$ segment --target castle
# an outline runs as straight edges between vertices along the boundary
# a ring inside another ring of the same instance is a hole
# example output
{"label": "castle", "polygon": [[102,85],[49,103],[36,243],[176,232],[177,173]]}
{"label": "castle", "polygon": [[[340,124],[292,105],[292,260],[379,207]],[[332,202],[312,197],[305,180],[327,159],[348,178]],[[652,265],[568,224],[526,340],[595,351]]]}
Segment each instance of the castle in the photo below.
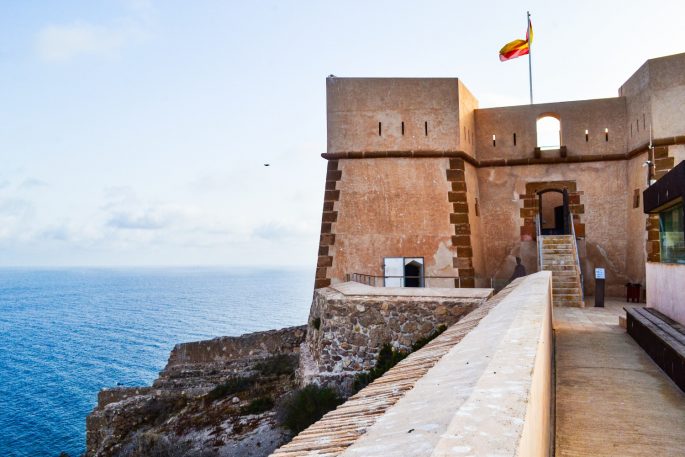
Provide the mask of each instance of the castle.
{"label": "castle", "polygon": [[[351,456],[484,455],[539,456],[561,455],[684,455],[685,318],[685,232],[682,202],[685,186],[685,53],[647,61],[620,89],[616,98],[479,109],[477,101],[459,79],[327,78],[328,122],[327,170],[314,294],[307,325],[176,345],[158,379],[149,387],[119,387],[100,391],[97,406],[87,418],[87,456],[132,455],[130,450],[186,449],[216,455],[297,457],[307,455]],[[313,385],[331,387],[349,399],[294,436],[279,419],[274,404]],[[595,289],[595,268],[604,271],[607,296],[622,295],[626,283],[646,285],[647,308],[613,300],[605,307],[578,309]],[[356,384],[377,367],[390,350],[406,357],[368,385]]]}
{"label": "castle", "polygon": [[[625,283],[645,283],[645,263],[660,261],[658,217],[644,215],[640,198],[645,189],[685,158],[685,53],[648,60],[619,88],[617,97],[612,98],[479,109],[477,99],[458,78],[342,78],[331,76],[327,79],[327,152],[322,155],[328,163],[315,287],[320,288],[352,278],[374,285],[446,287],[494,287],[510,278],[518,256],[529,273],[541,269],[537,235],[575,235],[576,269],[586,295],[594,294],[593,269],[605,268],[607,296],[623,295]],[[568,287],[554,303],[582,307],[582,293]]]}

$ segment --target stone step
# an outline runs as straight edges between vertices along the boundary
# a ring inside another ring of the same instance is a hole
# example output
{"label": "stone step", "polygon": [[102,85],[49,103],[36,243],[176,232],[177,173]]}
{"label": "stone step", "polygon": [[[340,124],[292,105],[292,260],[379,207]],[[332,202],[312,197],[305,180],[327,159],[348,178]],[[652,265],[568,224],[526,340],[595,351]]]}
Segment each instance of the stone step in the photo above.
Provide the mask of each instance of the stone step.
{"label": "stone step", "polygon": [[551,264],[543,265],[542,269],[545,271],[553,271],[551,272],[560,271],[569,271],[576,272],[577,270],[576,265],[574,264],[563,264],[560,263],[556,264]]}
{"label": "stone step", "polygon": [[553,294],[564,295],[574,295],[578,296],[582,294],[579,287],[553,287]]}
{"label": "stone step", "polygon": [[575,259],[575,253],[573,250],[551,249],[547,250],[543,249],[542,254],[543,258],[546,257],[554,256],[567,257],[571,257]]}
{"label": "stone step", "polygon": [[576,264],[575,259],[543,259],[542,266],[544,267],[550,265],[570,265],[575,266]]}

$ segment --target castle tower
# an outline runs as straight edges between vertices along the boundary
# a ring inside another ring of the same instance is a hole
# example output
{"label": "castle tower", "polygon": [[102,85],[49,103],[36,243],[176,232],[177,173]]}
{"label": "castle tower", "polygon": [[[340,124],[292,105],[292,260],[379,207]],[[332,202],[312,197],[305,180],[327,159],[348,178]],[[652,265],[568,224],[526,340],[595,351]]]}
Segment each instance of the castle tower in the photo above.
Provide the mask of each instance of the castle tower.
{"label": "castle tower", "polygon": [[323,156],[328,162],[316,282],[317,288],[344,281],[351,274],[370,275],[375,285],[449,287],[473,287],[479,259],[474,253],[472,239],[478,235],[475,168],[469,163],[475,144],[474,113],[477,101],[458,79],[338,78],[330,76],[327,80],[327,116],[328,138],[327,152]]}

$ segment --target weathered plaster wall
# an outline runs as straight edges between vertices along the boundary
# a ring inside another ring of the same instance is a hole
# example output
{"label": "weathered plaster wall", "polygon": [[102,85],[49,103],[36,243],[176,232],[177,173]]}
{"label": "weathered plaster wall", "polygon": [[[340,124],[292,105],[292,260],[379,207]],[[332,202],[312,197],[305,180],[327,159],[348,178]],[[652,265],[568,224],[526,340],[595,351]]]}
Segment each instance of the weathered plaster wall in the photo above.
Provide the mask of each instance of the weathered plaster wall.
{"label": "weathered plaster wall", "polygon": [[676,166],[685,159],[685,145],[673,145],[668,148],[669,152],[669,156],[674,158],[674,167]]}
{"label": "weathered plaster wall", "polygon": [[619,88],[619,95],[626,97],[627,127],[627,143],[628,151],[649,142],[650,136],[650,126],[653,125],[649,84],[649,66],[647,61]]}
{"label": "weathered plaster wall", "polygon": [[626,224],[626,197],[627,193],[626,163],[621,161],[575,164],[562,164],[482,168],[478,170],[478,175],[483,233],[482,238],[486,275],[498,278],[508,278],[513,271],[515,255],[521,256],[528,272],[536,271],[536,258],[535,243],[531,241],[521,241],[520,227],[522,222],[520,215],[521,205],[520,195],[526,192],[526,183],[541,181],[575,181],[585,210],[580,221],[585,224],[585,239],[579,243],[581,262],[584,275],[586,295],[594,293],[594,283],[592,276],[595,267],[606,267],[608,295],[620,296],[625,292],[624,285],[629,279],[625,274],[626,268],[627,229]]}
{"label": "weathered plaster wall", "polygon": [[651,100],[654,126],[653,131],[653,137],[660,138],[670,136],[682,135],[685,131],[685,93],[685,53],[676,55],[648,60],[649,70],[649,89],[651,93]]}
{"label": "weathered plaster wall", "polygon": [[[648,153],[646,152],[633,158],[626,163],[627,185],[627,191],[625,196],[626,206],[626,231],[627,235],[626,246],[626,282],[639,283],[645,286],[645,271],[647,231],[646,232],[647,217],[643,211],[642,192],[647,188],[647,168],[643,166],[648,157]],[[638,206],[634,207],[636,189],[638,193]]]}
{"label": "weathered plaster wall", "polygon": [[669,317],[682,324],[685,325],[685,289],[683,286],[685,283],[685,265],[648,262],[646,265],[647,287],[647,306],[656,309]]}
{"label": "weathered plaster wall", "polygon": [[452,209],[448,200],[449,184],[445,175],[450,163],[448,159],[412,159],[386,158],[382,159],[357,159],[339,160],[343,178],[338,182],[339,200],[335,205],[337,216],[333,229],[335,237],[332,265],[328,272],[329,277],[333,283],[344,281],[347,273],[359,273],[383,276],[383,257],[424,257],[425,276],[457,276],[457,271],[453,266],[453,258],[456,252],[451,243],[454,232],[449,216]]}
{"label": "weathered plaster wall", "polygon": [[685,53],[647,60],[619,89],[619,94],[627,97],[628,127],[628,148],[632,149],[649,141],[651,126],[653,138],[661,138],[682,135],[685,130],[685,105],[682,101],[685,97]]}
{"label": "weathered plaster wall", "polygon": [[[328,152],[371,151],[443,151],[460,149],[459,102],[459,87],[457,78],[346,78],[328,77],[327,82],[327,104]],[[402,136],[401,125],[404,121],[406,132]],[[381,121],[381,135],[377,126]],[[426,121],[428,125],[427,135],[425,129]]]}
{"label": "weathered plaster wall", "polygon": [[[567,146],[568,156],[587,155],[622,154],[627,151],[626,130],[627,126],[625,97],[529,105],[497,108],[478,109],[475,113],[477,131],[476,136],[476,153],[479,160],[506,159],[532,157],[537,144],[536,123],[539,116],[546,113],[555,113],[560,118],[562,135],[562,146]],[[609,141],[605,141],[605,128],[609,128]],[[586,128],[589,132],[587,143],[584,136]],[[492,135],[496,135],[496,146],[493,146]],[[543,158],[554,153],[543,151]],[[516,146],[513,141],[513,133],[516,133]]]}
{"label": "weathered plaster wall", "polygon": [[469,164],[465,164],[465,178],[467,193],[468,214],[471,234],[472,258],[472,266],[476,280],[475,287],[490,287],[490,285],[486,280],[485,269],[483,255],[483,232],[480,213],[480,206],[479,189],[477,169]]}
{"label": "weathered plaster wall", "polygon": [[[400,289],[400,292],[415,293],[419,295],[394,295],[395,288],[381,288],[380,292],[387,295],[371,295],[379,293],[379,289],[355,283],[347,283],[316,290],[310,312],[305,354],[302,358],[301,367],[304,383],[330,384],[346,393],[350,389],[354,376],[363,370],[368,370],[375,365],[381,347],[387,343],[400,350],[410,350],[413,343],[435,331],[441,325],[451,325],[486,301],[492,294],[492,289],[446,289],[414,290]],[[356,289],[356,294],[342,293],[336,287],[346,290]],[[429,292],[432,296],[421,296]]]}
{"label": "weathered plaster wall", "polygon": [[472,156],[475,156],[475,111],[478,107],[478,101],[460,80],[458,81],[459,95],[459,121],[460,149]]}

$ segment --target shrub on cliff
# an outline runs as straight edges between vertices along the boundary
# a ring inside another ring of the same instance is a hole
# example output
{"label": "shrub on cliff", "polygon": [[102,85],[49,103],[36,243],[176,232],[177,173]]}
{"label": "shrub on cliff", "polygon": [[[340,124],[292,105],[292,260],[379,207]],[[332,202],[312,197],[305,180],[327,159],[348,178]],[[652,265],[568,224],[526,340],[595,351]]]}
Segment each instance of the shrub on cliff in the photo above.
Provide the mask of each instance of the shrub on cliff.
{"label": "shrub on cliff", "polygon": [[261,397],[253,400],[246,406],[241,409],[241,415],[258,414],[262,413],[269,410],[273,408],[274,404],[273,400],[269,397]]}
{"label": "shrub on cliff", "polygon": [[323,388],[313,384],[293,392],[286,397],[279,407],[278,414],[281,424],[296,434],[307,428],[310,425],[317,421],[325,414],[334,409],[344,401],[337,395],[335,391],[329,388]]}
{"label": "shrub on cliff", "polygon": [[294,375],[298,362],[297,356],[290,354],[278,354],[256,364],[255,369],[261,374],[265,376]]}
{"label": "shrub on cliff", "polygon": [[216,386],[206,394],[203,398],[205,404],[208,404],[214,401],[224,398],[228,396],[249,389],[254,383],[255,379],[252,377],[237,377],[229,379],[225,382]]}

